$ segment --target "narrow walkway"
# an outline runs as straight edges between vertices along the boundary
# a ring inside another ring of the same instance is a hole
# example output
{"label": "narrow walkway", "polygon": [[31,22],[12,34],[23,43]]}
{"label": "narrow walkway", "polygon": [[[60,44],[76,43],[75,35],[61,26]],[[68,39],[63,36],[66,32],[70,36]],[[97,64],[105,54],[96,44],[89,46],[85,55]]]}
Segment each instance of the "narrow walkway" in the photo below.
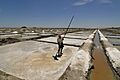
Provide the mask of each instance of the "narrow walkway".
{"label": "narrow walkway", "polygon": [[102,48],[101,44],[100,43],[99,36],[98,31],[95,36],[94,41],[95,47],[93,53],[94,61],[93,59],[94,69],[93,68],[90,76],[90,80],[115,80],[114,74],[113,73],[107,61],[107,59]]}

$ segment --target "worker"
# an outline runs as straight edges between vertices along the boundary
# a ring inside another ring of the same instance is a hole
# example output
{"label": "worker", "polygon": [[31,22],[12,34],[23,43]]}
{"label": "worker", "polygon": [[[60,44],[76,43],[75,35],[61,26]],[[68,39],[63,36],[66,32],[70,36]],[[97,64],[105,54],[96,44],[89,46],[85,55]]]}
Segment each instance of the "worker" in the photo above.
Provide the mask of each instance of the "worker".
{"label": "worker", "polygon": [[64,46],[63,43],[64,38],[62,37],[60,36],[62,35],[58,35],[57,41],[58,45],[58,57],[61,57],[63,53],[62,52]]}
{"label": "worker", "polygon": [[63,42],[64,38],[65,37],[61,37],[61,34],[58,34],[57,42],[58,44],[58,52],[53,56],[55,60],[58,60],[57,57],[61,57],[63,53],[62,51],[64,46]]}

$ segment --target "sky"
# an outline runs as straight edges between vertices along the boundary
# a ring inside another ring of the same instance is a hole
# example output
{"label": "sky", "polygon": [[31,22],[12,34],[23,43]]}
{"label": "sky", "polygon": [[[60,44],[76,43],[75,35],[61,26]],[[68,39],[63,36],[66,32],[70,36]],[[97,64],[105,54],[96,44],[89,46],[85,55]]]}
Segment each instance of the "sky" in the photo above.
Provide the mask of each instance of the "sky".
{"label": "sky", "polygon": [[74,27],[93,27],[97,26],[101,27],[108,26],[120,26],[120,0],[0,0],[0,27],[17,27],[22,26],[47,27],[67,27],[68,24],[72,16],[75,16],[71,26]]}

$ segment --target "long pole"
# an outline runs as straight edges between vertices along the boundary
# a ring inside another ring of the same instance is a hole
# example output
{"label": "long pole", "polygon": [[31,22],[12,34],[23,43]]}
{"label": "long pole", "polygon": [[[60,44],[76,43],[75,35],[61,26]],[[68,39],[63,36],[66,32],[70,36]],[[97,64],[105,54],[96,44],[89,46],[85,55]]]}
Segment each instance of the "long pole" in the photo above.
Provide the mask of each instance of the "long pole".
{"label": "long pole", "polygon": [[64,38],[66,34],[74,18],[74,17],[73,15],[68,26],[65,32]]}

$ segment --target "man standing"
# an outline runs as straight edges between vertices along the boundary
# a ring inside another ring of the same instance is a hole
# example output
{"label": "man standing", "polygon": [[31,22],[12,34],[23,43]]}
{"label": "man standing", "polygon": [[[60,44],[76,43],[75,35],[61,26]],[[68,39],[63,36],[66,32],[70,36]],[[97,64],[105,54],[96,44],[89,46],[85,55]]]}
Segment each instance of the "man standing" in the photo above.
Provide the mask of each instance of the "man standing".
{"label": "man standing", "polygon": [[63,41],[65,36],[72,22],[74,18],[74,17],[73,15],[68,26],[64,34],[64,37],[61,37],[61,35],[58,35],[57,41],[58,45],[58,53],[55,54],[55,56],[53,56],[55,60],[58,60],[57,57],[61,57],[63,53],[62,52],[63,46],[64,48]]}
{"label": "man standing", "polygon": [[62,52],[64,46],[63,43],[64,38],[62,37],[60,36],[62,35],[58,35],[57,41],[58,45],[58,57],[61,57],[63,53]]}
{"label": "man standing", "polygon": [[62,36],[59,34],[57,39],[58,47],[58,52],[54,55],[56,56],[53,56],[55,60],[58,60],[57,57],[61,57],[63,53],[62,52],[64,46],[63,43],[64,37],[60,37]]}

